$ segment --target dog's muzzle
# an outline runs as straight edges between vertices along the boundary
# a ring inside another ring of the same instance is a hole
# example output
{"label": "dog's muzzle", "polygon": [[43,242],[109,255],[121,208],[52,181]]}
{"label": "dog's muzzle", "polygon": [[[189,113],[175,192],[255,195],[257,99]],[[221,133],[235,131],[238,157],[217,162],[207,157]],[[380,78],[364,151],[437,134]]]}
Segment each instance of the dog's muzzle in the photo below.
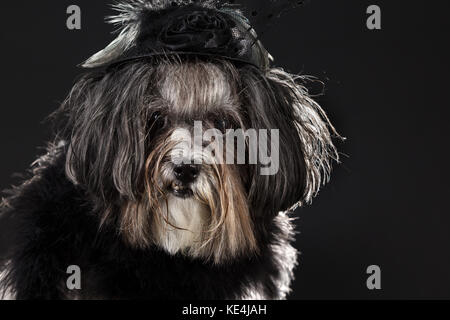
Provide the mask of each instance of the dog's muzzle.
{"label": "dog's muzzle", "polygon": [[193,196],[193,192],[190,187],[197,179],[199,175],[201,169],[200,165],[195,165],[181,164],[174,167],[173,171],[175,178],[170,187],[170,191],[177,197],[186,198]]}

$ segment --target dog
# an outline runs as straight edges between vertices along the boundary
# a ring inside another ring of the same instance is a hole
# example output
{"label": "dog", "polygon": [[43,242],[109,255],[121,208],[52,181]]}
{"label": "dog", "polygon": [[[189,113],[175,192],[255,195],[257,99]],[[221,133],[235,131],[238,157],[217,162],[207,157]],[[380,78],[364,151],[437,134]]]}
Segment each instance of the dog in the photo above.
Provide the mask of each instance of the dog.
{"label": "dog", "polygon": [[[271,67],[271,58],[242,12],[234,6],[213,1],[195,1],[135,0],[117,4],[118,15],[109,19],[120,27],[120,34],[110,45],[82,64],[88,70],[74,86],[66,99],[52,117],[57,127],[54,141],[48,145],[47,152],[34,163],[25,182],[9,191],[1,206],[1,221],[13,221],[11,244],[1,261],[2,275],[0,282],[4,299],[284,299],[289,295],[298,253],[292,245],[294,238],[293,218],[289,215],[298,207],[309,203],[329,177],[332,163],[339,160],[332,138],[338,135],[323,110],[309,95],[305,87],[306,77],[292,75],[279,68]],[[75,288],[68,285],[71,265],[79,269],[80,284]],[[259,162],[261,148],[271,150],[268,163]],[[244,148],[228,143],[240,138]],[[258,143],[253,139],[249,132],[259,135]],[[211,133],[209,139],[204,139],[208,129]],[[200,133],[200,139],[191,138]]]}

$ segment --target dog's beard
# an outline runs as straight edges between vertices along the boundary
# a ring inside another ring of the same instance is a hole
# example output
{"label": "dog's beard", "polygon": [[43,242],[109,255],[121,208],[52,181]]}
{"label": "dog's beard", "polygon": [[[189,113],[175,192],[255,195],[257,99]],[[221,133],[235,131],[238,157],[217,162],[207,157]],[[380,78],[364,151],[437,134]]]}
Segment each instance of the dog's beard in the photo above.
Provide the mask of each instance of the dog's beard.
{"label": "dog's beard", "polygon": [[133,246],[145,248],[151,245],[156,245],[164,249],[171,254],[181,253],[194,258],[200,258],[218,263],[243,255],[250,255],[258,251],[244,186],[237,168],[233,165],[217,164],[211,156],[203,152],[195,153],[187,153],[187,161],[201,160],[202,164],[200,172],[196,180],[188,185],[181,184],[173,175],[174,168],[173,155],[182,148],[179,140],[180,130],[174,130],[159,138],[148,157],[145,166],[145,194],[140,202],[129,202],[123,210],[121,217],[121,231],[126,240]]}

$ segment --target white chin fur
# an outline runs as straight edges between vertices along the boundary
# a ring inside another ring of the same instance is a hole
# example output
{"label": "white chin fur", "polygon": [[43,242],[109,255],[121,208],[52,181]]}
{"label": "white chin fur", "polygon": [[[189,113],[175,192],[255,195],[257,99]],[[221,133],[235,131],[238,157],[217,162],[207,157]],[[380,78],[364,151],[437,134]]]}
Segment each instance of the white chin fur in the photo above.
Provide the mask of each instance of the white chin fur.
{"label": "white chin fur", "polygon": [[[183,199],[172,195],[168,195],[167,200],[169,214],[167,215],[169,224],[164,222],[164,226],[157,227],[154,231],[157,236],[156,241],[158,245],[171,254],[175,254],[179,252],[188,253],[195,256],[196,249],[200,248],[202,235],[209,213],[209,209],[194,198]],[[165,215],[167,214],[167,206],[165,201],[162,201],[161,206]]]}

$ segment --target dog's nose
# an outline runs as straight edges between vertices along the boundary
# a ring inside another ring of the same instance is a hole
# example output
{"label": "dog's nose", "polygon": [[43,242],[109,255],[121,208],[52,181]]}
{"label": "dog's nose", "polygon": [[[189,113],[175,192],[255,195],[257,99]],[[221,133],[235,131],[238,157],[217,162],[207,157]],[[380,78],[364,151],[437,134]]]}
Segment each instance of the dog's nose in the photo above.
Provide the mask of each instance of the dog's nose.
{"label": "dog's nose", "polygon": [[196,180],[199,174],[200,170],[200,166],[198,165],[177,165],[174,169],[174,173],[176,178],[180,181],[186,184],[193,182]]}

